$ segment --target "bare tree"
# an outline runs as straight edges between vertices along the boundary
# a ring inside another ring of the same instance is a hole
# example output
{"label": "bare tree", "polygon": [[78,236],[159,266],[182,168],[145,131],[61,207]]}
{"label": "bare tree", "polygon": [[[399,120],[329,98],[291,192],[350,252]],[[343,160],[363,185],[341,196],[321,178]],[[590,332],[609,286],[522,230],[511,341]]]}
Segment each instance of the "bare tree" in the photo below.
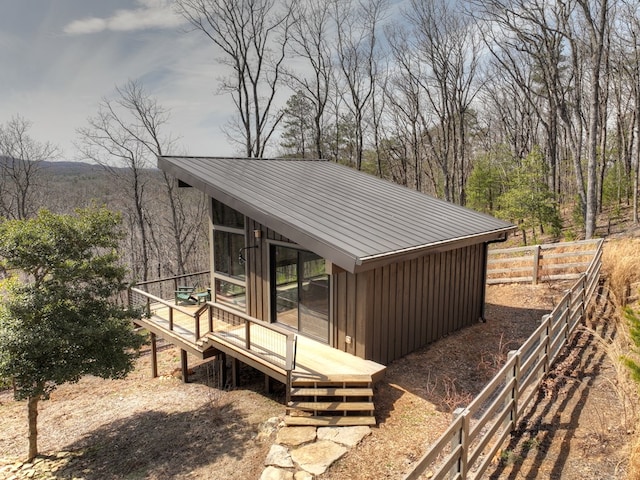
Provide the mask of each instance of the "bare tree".
{"label": "bare tree", "polygon": [[15,116],[0,127],[0,214],[6,218],[23,220],[34,215],[43,204],[37,200],[38,192],[40,185],[43,161],[56,159],[60,153],[58,148],[49,142],[40,142],[32,138],[29,132],[32,123],[19,116]]}
{"label": "bare tree", "polygon": [[300,7],[296,12],[296,21],[293,22],[290,43],[291,50],[296,57],[303,59],[311,71],[306,75],[291,69],[287,69],[287,77],[293,89],[307,100],[312,109],[315,156],[320,159],[326,158],[324,142],[325,132],[325,113],[334,83],[333,75],[332,50],[329,42],[331,21],[330,12],[330,3],[323,0],[309,0],[301,3]]}
{"label": "bare tree", "polygon": [[598,209],[597,180],[598,150],[600,146],[599,139],[601,132],[600,128],[601,116],[601,105],[600,100],[602,89],[600,84],[609,25],[609,0],[576,0],[582,13],[582,30],[586,35],[585,42],[585,57],[589,62],[590,72],[588,89],[589,105],[589,113],[587,133],[587,149],[588,155],[587,178],[587,190],[585,220],[585,235],[587,239],[592,238],[595,233],[596,221],[596,216]]}
{"label": "bare tree", "polygon": [[351,0],[335,0],[333,4],[333,14],[336,27],[337,42],[336,47],[337,64],[345,88],[340,90],[345,104],[354,120],[356,148],[355,165],[359,171],[362,167],[364,150],[366,117],[371,107],[371,100],[378,74],[377,69],[377,61],[380,54],[380,48],[378,38],[380,24],[384,16],[387,5],[386,0],[372,0],[368,3],[361,0],[355,2]]}
{"label": "bare tree", "polygon": [[274,101],[280,82],[293,15],[292,5],[283,5],[275,0],[176,0],[177,9],[194,28],[206,35],[221,52],[220,62],[231,69],[232,73],[222,80],[220,90],[231,94],[238,113],[240,132],[236,132],[234,127],[228,132],[231,139],[242,143],[247,157],[262,157],[268,143],[284,114],[280,111],[274,112]]}
{"label": "bare tree", "polygon": [[[620,118],[618,124],[626,123],[628,127],[626,147],[626,171],[630,174],[633,168],[633,219],[636,224],[640,223],[638,209],[638,192],[640,188],[640,8],[635,0],[622,0],[620,28],[618,32],[617,40],[620,46],[620,56],[617,63],[625,78],[623,82],[630,89],[630,107],[625,116],[627,120]],[[618,133],[622,139],[622,127]]]}
{"label": "bare tree", "polygon": [[439,166],[442,175],[443,191],[446,200],[465,203],[465,183],[468,172],[467,145],[467,123],[469,119],[469,109],[479,89],[478,79],[480,39],[470,18],[457,10],[446,0],[427,2],[412,0],[409,9],[405,15],[412,28],[415,39],[415,48],[414,53],[423,66],[423,74],[417,78],[432,117],[424,122],[432,126],[423,130],[431,152],[431,160]]}
{"label": "bare tree", "polygon": [[[164,196],[153,192],[153,172],[149,169],[154,166],[156,157],[174,148],[175,140],[163,133],[169,118],[169,113],[152,97],[147,94],[140,83],[132,81],[116,89],[118,96],[115,100],[103,99],[97,116],[89,120],[90,127],[79,130],[81,141],[79,147],[85,156],[101,165],[118,180],[118,184],[123,185],[131,202],[128,215],[131,231],[138,231],[139,241],[131,237],[132,264],[139,278],[147,280],[150,274],[152,258],[151,249],[155,248],[159,265],[168,265],[167,256],[162,253],[164,241],[161,236],[164,231],[171,232],[170,240],[173,245],[171,257],[176,259],[172,274],[184,274],[188,257],[197,248],[198,232],[204,216],[205,202],[201,195],[187,206],[179,192],[176,180],[163,172]],[[139,262],[136,257],[140,250]]]}
{"label": "bare tree", "polygon": [[[122,100],[111,100],[104,98],[100,104],[96,116],[88,119],[89,126],[77,130],[80,138],[76,146],[83,157],[104,167],[114,177],[114,185],[123,189],[124,210],[127,218],[125,219],[132,233],[130,238],[131,244],[128,249],[129,261],[136,279],[148,280],[150,268],[150,240],[146,207],[147,188],[150,178],[148,168],[153,164],[148,150],[144,143],[138,141],[137,136],[141,134],[142,126],[135,123],[128,115],[127,109]],[[139,235],[137,242],[133,232]],[[137,134],[132,134],[133,129],[138,130]]]}
{"label": "bare tree", "polygon": [[[423,191],[423,161],[425,157],[425,148],[423,131],[429,127],[424,123],[429,114],[422,90],[420,79],[424,76],[422,64],[414,53],[408,31],[397,25],[393,25],[388,28],[388,36],[394,68],[390,75],[390,79],[386,86],[385,93],[387,100],[387,123],[391,126],[396,142],[387,142],[387,148],[392,148],[387,154],[397,153],[394,157],[400,161],[395,162],[400,170],[394,177],[394,181],[409,186],[409,179],[413,177],[413,186],[418,191]],[[431,184],[430,193],[436,193],[438,180],[430,169],[426,174]],[[402,148],[398,150],[401,144]]]}
{"label": "bare tree", "polygon": [[[563,53],[567,47],[566,37],[562,28],[573,7],[573,0],[561,3],[542,0],[473,0],[475,14],[486,22],[485,41],[500,69],[498,74],[510,79],[524,94],[524,98],[543,126],[546,136],[545,156],[549,167],[549,185],[555,193],[559,191],[559,178],[558,171],[559,155],[558,142],[561,134],[559,120],[563,121],[566,133],[571,142],[577,190],[583,209],[586,204],[586,196],[582,174],[581,123],[576,121],[581,107],[579,92],[575,92],[574,101],[570,102],[568,93],[571,89],[569,66]],[[577,82],[579,77],[573,77]]]}
{"label": "bare tree", "polygon": [[[186,273],[187,258],[196,250],[199,237],[198,231],[203,222],[206,209],[206,204],[204,195],[190,196],[185,201],[185,195],[181,195],[177,179],[163,171],[162,176],[165,188],[165,197],[168,208],[163,210],[156,222],[160,228],[150,229],[155,245],[159,244],[156,231],[163,232],[167,230],[171,232],[173,247],[172,256],[175,256],[176,269],[169,273],[176,274],[182,274]],[[163,133],[169,119],[169,112],[158,104],[157,100],[146,93],[140,83],[131,81],[124,86],[117,89],[120,97],[119,102],[122,107],[131,114],[135,123],[126,127],[129,134],[139,142],[145,146],[148,152],[153,158],[168,153],[175,148],[175,142],[173,138]],[[167,210],[170,217],[166,219]],[[161,253],[158,258],[163,258]]]}

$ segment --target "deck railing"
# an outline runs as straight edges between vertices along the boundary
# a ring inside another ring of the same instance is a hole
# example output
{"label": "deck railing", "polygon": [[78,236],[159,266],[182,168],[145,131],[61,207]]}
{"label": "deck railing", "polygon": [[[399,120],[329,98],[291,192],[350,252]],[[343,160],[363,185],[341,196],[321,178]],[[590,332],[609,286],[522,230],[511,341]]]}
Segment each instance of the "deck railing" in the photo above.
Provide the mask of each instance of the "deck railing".
{"label": "deck railing", "polygon": [[189,331],[193,331],[193,341],[196,342],[206,332],[202,332],[201,323],[202,315],[209,309],[207,304],[200,305],[195,311],[191,308],[187,308],[176,304],[171,300],[166,300],[144,291],[136,287],[129,288],[129,298],[137,297],[145,299],[144,306],[144,313],[145,317],[149,318],[154,315],[167,321],[168,325],[168,330],[175,331],[176,323],[175,321],[178,314],[182,316],[182,318],[187,317],[193,320],[187,322],[189,323],[193,322],[193,330],[189,329]]}
{"label": "deck railing", "polygon": [[248,353],[277,369],[284,370],[288,376],[295,367],[296,337],[294,333],[278,326],[255,318],[221,304],[208,301],[194,308],[175,304],[173,297],[170,301],[154,293],[164,290],[165,296],[172,296],[178,285],[184,285],[198,276],[207,275],[208,271],[145,282],[129,289],[129,306],[141,308],[147,318],[154,317],[162,322],[163,327],[184,336],[186,332],[191,332],[193,343],[206,342],[208,338],[232,345],[236,350]]}
{"label": "deck railing", "polygon": [[288,371],[295,369],[295,357],[296,337],[294,333],[271,323],[262,321],[221,304],[209,303],[209,332],[208,337],[233,345],[239,349],[252,354],[264,361]]}
{"label": "deck railing", "polygon": [[[205,290],[210,284],[210,270],[203,271],[145,281],[136,282],[135,288],[164,299],[173,297],[175,291],[182,286],[190,286],[196,289]],[[130,296],[128,301],[135,306],[140,306],[140,302],[145,303],[144,297]]]}
{"label": "deck railing", "polygon": [[598,285],[602,252],[602,240],[596,240],[594,252],[586,270],[566,293],[550,314],[543,316],[541,324],[518,350],[509,352],[507,361],[497,374],[469,405],[454,412],[454,418],[449,427],[405,476],[405,480],[417,479],[428,469],[431,473],[429,478],[435,480],[448,478],[455,479],[480,478],[490,465],[502,445],[516,427],[536,393],[543,379],[585,314],[586,307]]}

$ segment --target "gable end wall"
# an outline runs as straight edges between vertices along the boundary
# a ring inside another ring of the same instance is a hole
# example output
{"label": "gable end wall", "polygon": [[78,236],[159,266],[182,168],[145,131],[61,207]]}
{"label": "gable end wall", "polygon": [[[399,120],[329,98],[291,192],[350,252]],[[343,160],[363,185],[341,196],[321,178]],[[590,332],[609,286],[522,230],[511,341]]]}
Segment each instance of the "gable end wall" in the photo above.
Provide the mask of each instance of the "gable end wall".
{"label": "gable end wall", "polygon": [[[484,307],[486,244],[477,244],[444,252],[427,255],[414,259],[388,265],[355,275],[345,272],[334,276],[334,346],[357,356],[386,364],[459,329],[476,323],[482,318]],[[347,336],[351,337],[351,343],[346,342]]]}

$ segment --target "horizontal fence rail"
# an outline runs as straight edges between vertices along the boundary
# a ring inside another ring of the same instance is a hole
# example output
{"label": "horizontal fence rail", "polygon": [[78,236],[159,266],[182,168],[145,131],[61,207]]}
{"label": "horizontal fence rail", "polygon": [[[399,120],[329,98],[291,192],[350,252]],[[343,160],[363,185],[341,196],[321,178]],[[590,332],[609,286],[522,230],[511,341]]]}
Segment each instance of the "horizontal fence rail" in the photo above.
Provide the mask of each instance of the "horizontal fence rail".
{"label": "horizontal fence rail", "polygon": [[[448,428],[441,436],[416,463],[411,471],[405,475],[404,480],[417,479],[429,470],[429,479],[478,479],[485,473],[535,396],[542,381],[552,365],[585,315],[586,307],[597,287],[600,273],[603,240],[585,242],[573,242],[573,244],[589,245],[590,257],[578,275],[578,279],[548,315],[543,316],[540,325],[518,350],[509,352],[507,361],[497,374],[466,408],[457,409],[454,413],[454,419]],[[505,258],[529,257],[529,250],[518,248],[510,252],[504,248],[497,252]],[[568,258],[556,253],[553,258]],[[538,251],[552,251],[549,247]],[[531,281],[531,274],[526,281]],[[557,251],[562,251],[559,245]]]}
{"label": "horizontal fence rail", "polygon": [[598,254],[600,239],[553,244],[549,244],[503,249],[490,249],[488,254],[487,269],[487,284],[510,283],[529,283],[536,284],[541,281],[571,280],[580,278],[589,266],[594,256]]}

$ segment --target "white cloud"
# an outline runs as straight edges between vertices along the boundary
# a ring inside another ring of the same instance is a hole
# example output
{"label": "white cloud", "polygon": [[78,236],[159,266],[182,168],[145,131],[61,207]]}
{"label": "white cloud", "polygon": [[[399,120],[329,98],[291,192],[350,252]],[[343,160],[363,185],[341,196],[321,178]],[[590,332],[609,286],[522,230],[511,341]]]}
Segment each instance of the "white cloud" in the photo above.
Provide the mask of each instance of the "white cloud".
{"label": "white cloud", "polygon": [[87,18],[80,20],[73,21],[64,28],[64,32],[68,34],[75,35],[89,34],[98,33],[107,29],[107,21],[103,19],[97,18]]}
{"label": "white cloud", "polygon": [[117,10],[112,16],[106,18],[90,17],[72,21],[64,27],[63,31],[70,35],[78,35],[98,33],[104,31],[132,31],[159,28],[174,28],[184,23],[184,19],[174,11],[170,0],[135,0],[141,8]]}

